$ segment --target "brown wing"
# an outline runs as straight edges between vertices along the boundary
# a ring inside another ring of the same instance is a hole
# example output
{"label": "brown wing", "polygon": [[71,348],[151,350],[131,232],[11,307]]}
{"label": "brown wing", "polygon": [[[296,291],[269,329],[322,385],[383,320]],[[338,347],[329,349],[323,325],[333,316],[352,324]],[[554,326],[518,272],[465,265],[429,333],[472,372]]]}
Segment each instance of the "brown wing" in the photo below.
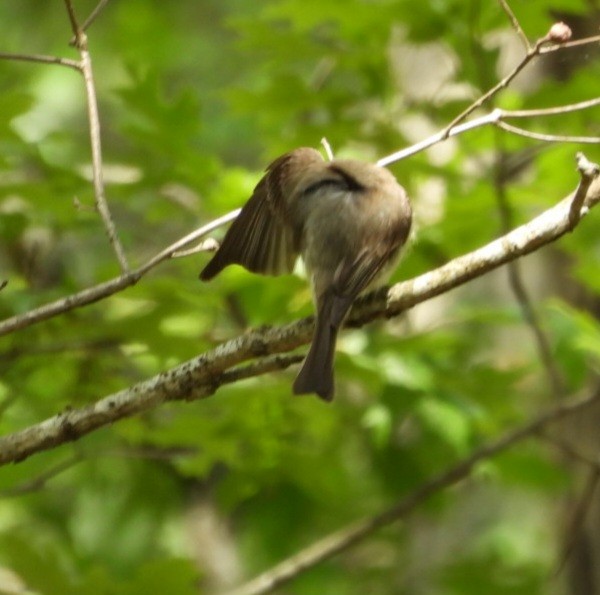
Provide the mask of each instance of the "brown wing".
{"label": "brown wing", "polygon": [[275,275],[291,272],[298,253],[286,208],[286,182],[290,176],[290,167],[302,165],[296,162],[315,158],[315,154],[322,159],[318,153],[312,149],[301,148],[286,154],[276,160],[268,167],[267,172],[256,187],[251,197],[230,227],[224,238],[218,251],[199,275],[203,281],[209,280],[230,264],[240,264],[252,272]]}
{"label": "brown wing", "polygon": [[371,285],[396,256],[402,246],[406,242],[410,229],[410,218],[402,217],[391,226],[386,234],[375,242],[371,241],[366,242],[366,247],[353,259],[345,259],[336,272],[333,284],[334,302],[331,313],[330,323],[336,327],[340,325],[357,296]]}

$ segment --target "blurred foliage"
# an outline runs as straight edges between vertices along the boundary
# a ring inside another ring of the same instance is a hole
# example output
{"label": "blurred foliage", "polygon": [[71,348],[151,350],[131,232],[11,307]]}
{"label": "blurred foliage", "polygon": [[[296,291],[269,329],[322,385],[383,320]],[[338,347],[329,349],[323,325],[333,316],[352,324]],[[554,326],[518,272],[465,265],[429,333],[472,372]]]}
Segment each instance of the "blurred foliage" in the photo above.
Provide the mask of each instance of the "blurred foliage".
{"label": "blurred foliage", "polygon": [[[332,530],[390,504],[498,433],[529,418],[552,401],[532,337],[501,272],[418,307],[399,320],[343,333],[338,344],[336,403],[290,397],[291,371],[237,383],[207,401],[167,405],[0,471],[0,565],[16,574],[32,593],[124,594],[208,592],[256,574]],[[243,204],[270,158],[299,145],[317,146],[325,135],[337,153],[373,160],[442,128],[506,70],[506,44],[516,39],[497,3],[480,0],[267,0],[253,3],[240,0],[110,2],[88,32],[101,116],[107,197],[130,260],[137,265],[200,224]],[[0,365],[1,434],[14,432],[70,406],[82,406],[194,356],[250,326],[288,322],[311,311],[309,292],[302,278],[268,279],[229,269],[208,286],[196,278],[205,255],[166,263],[124,293],[2,338]],[[547,445],[530,442],[478,467],[473,478],[427,502],[403,526],[394,526],[300,577],[285,593],[530,594],[553,592],[548,583],[558,549],[558,502],[571,490],[572,478]],[[7,318],[117,275],[117,265],[94,208],[84,90],[77,72],[59,67],[0,60],[0,278],[10,282],[0,294],[0,318]],[[556,202],[576,185],[572,145],[545,145],[480,129],[391,167],[414,199],[417,229],[413,245],[393,279],[409,278],[489,241],[501,232],[497,192],[505,191],[518,224]],[[597,214],[592,214],[575,233],[526,267],[529,284],[569,394],[585,388],[600,359],[600,330],[593,309],[599,297]],[[589,49],[568,70],[556,53],[525,72],[497,101],[501,105],[530,109],[588,99],[600,76],[598,57]],[[0,51],[77,56],[69,46],[69,24],[62,2],[6,0],[0,4]],[[544,35],[553,21],[548,7],[584,17],[590,5],[583,0],[513,0],[515,12],[531,40]],[[575,135],[600,134],[596,109],[528,123],[535,130]],[[38,489],[26,490],[31,481],[69,460],[74,461]],[[96,2],[74,0],[79,17],[89,14]],[[511,160],[515,167],[498,180],[500,159]],[[571,301],[574,287],[587,301]],[[553,259],[568,263],[557,272]]]}

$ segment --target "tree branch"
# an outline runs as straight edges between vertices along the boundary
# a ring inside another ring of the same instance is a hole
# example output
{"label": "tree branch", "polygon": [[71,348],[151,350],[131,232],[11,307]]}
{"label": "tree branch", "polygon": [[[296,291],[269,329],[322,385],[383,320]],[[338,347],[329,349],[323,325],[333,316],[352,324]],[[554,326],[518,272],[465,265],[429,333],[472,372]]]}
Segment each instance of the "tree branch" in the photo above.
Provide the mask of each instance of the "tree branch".
{"label": "tree branch", "polygon": [[[528,113],[522,110],[513,112],[497,109],[482,117],[464,124],[459,124],[500,91],[508,87],[514,79],[533,59],[542,54],[578,46],[595,43],[600,40],[600,35],[571,42],[566,41],[570,38],[571,33],[570,29],[562,23],[555,23],[544,37],[538,39],[533,46],[523,37],[526,41],[526,54],[507,76],[481,96],[456,117],[440,132],[421,142],[379,160],[378,165],[385,166],[405,158],[423,150],[439,142],[467,131],[485,125],[492,124],[499,125],[502,120],[514,117],[524,117],[532,115],[546,115],[564,113],[597,105],[598,99],[594,99],[589,102],[583,102],[562,108],[550,108],[550,110],[532,110]],[[510,16],[512,12],[504,0],[499,1]],[[597,143],[598,139],[578,140],[572,142],[592,142]],[[520,129],[516,129],[511,131],[520,135],[528,132]],[[532,133],[528,133],[532,138],[539,138]],[[563,140],[562,136],[551,140]]]}
{"label": "tree branch", "polygon": [[226,593],[226,595],[263,595],[272,591],[295,578],[308,569],[348,549],[380,529],[407,516],[416,508],[434,495],[468,477],[478,463],[489,459],[529,437],[533,436],[551,423],[588,407],[600,401],[600,388],[594,394],[586,398],[558,405],[521,427],[508,432],[495,441],[483,446],[447,470],[433,477],[410,494],[382,512],[353,523],[323,538],[240,587]]}
{"label": "tree branch", "polygon": [[79,463],[83,459],[79,454],[75,454],[65,460],[46,469],[38,475],[18,485],[0,490],[0,498],[12,498],[22,496],[26,494],[42,490],[50,480]]}
{"label": "tree branch", "polygon": [[[551,31],[543,37],[537,40],[533,46],[526,40],[526,53],[520,62],[514,67],[512,71],[494,86],[481,96],[456,117],[451,122],[443,132],[442,139],[448,138],[452,129],[499,92],[507,87],[518,74],[534,59],[539,55],[541,50],[544,45],[551,41]],[[510,14],[513,14],[505,3],[504,3]]]}
{"label": "tree branch", "polygon": [[100,0],[96,6],[84,22],[81,28],[83,31],[87,31],[88,29],[93,23],[107,4],[109,0]]}
{"label": "tree branch", "polygon": [[514,13],[506,1],[507,0],[498,0],[501,7],[507,15],[512,25],[523,44],[525,51],[527,52],[531,49],[531,45],[519,22]]}
{"label": "tree branch", "polygon": [[[508,283],[521,310],[522,317],[530,328],[537,348],[538,355],[546,374],[549,389],[557,400],[563,397],[563,378],[553,357],[550,342],[543,329],[536,310],[529,296],[522,277],[518,260],[507,263]],[[513,213],[507,195],[506,186],[507,174],[505,161],[502,157],[503,153],[500,150],[496,162],[494,180],[495,191],[500,217],[502,233],[507,233],[513,226]]]}
{"label": "tree branch", "polygon": [[522,128],[511,125],[501,121],[499,121],[495,124],[500,128],[511,133],[528,138],[545,142],[559,142],[566,143],[589,144],[600,144],[600,137],[575,136],[563,135],[556,135],[529,131]]}
{"label": "tree branch", "polygon": [[71,68],[81,73],[81,66],[80,62],[66,58],[54,56],[41,55],[31,54],[33,55],[25,54],[18,54],[0,52],[0,59],[18,61],[25,61],[37,63],[59,65]]}
{"label": "tree branch", "polygon": [[[132,272],[128,272],[126,259],[118,239],[104,195],[99,119],[90,60],[84,30],[107,4],[107,0],[101,0],[83,26],[79,27],[71,0],[64,0],[75,36],[73,42],[88,57],[80,62],[48,56],[31,56],[16,54],[0,54],[0,58],[34,61],[64,65],[84,72],[88,100],[94,183],[97,207],[102,217],[110,240],[117,255],[123,274],[113,279],[8,319],[0,323],[0,336],[22,329],[73,309],[93,303],[136,284],[143,275],[162,261],[175,256],[179,249],[208,233],[217,227],[230,221],[238,215],[239,209],[202,227],[164,250],[142,266]],[[488,124],[500,125],[504,119],[552,115],[588,108],[600,104],[600,97],[575,104],[546,109],[509,111],[496,109],[484,116],[460,125],[450,125],[440,132],[412,146],[396,152],[379,160],[378,165],[385,166],[420,152],[446,139]],[[592,37],[570,43],[557,44],[542,49],[549,51],[596,42],[598,38]],[[514,127],[513,132],[536,138],[541,136]],[[586,137],[577,137],[576,142],[596,142],[600,140]],[[564,138],[544,136],[544,140],[556,140]],[[454,122],[465,117],[463,112]],[[193,250],[176,256],[190,254]]]}
{"label": "tree branch", "polygon": [[15,433],[0,438],[0,466],[12,462],[19,462],[31,455],[78,439],[82,436],[116,421],[154,408],[163,403],[176,400],[193,400],[210,397],[221,386],[270,372],[281,370],[302,361],[303,355],[279,355],[263,358],[248,365],[225,371],[229,362],[242,361],[259,354],[252,342],[241,337],[231,342],[241,346],[238,352],[227,343],[204,355],[129,388],[104,398],[91,405],[79,409],[71,408],[40,423]]}
{"label": "tree branch", "polygon": [[74,44],[80,54],[81,59],[80,66],[84,78],[87,100],[91,150],[92,156],[92,172],[96,207],[102,219],[109,241],[115,252],[122,273],[128,272],[128,265],[126,256],[117,234],[115,226],[105,197],[100,130],[100,123],[91,58],[88,48],[87,37],[78,23],[71,0],[64,0],[75,39]]}
{"label": "tree branch", "polygon": [[[567,105],[541,109],[523,110],[510,111],[497,108],[487,114],[464,123],[443,130],[415,144],[395,152],[378,160],[377,165],[383,167],[402,160],[429,148],[434,145],[448,138],[454,137],[474,129],[489,125],[493,125],[508,129],[508,125],[504,124],[504,120],[541,116],[558,115],[591,108],[600,105],[600,97],[589,100]],[[551,137],[547,134],[542,140],[556,141],[566,139],[576,142],[598,143],[600,139],[593,137]],[[534,133],[528,133],[529,137],[540,138]],[[526,131],[512,127],[517,133]]]}
{"label": "tree branch", "polygon": [[22,314],[6,319],[0,323],[0,336],[19,330],[68,311],[93,303],[116,293],[138,282],[142,276],[162,262],[170,258],[183,247],[213,231],[217,228],[234,219],[239,213],[241,209],[237,209],[205,225],[173,243],[135,270],[100,284],[26,312]]}
{"label": "tree branch", "polygon": [[[254,330],[228,341],[197,357],[147,380],[79,409],[71,409],[21,431],[0,438],[0,464],[19,461],[33,454],[76,439],[96,429],[173,400],[194,400],[210,396],[223,384],[285,368],[302,358],[298,356],[263,357],[289,351],[310,341],[314,324],[313,317],[308,317],[281,327]],[[581,209],[582,215],[600,201],[600,178],[592,167],[582,170],[582,181],[577,191],[531,221],[483,247],[453,260],[441,267],[415,278],[372,293],[358,300],[353,309],[348,324],[358,326],[377,318],[395,316],[413,306],[447,291],[555,240],[571,230],[575,224],[570,216],[573,200],[580,201],[581,192],[585,189],[585,202]],[[243,368],[234,368],[245,361],[257,358],[263,358]]]}

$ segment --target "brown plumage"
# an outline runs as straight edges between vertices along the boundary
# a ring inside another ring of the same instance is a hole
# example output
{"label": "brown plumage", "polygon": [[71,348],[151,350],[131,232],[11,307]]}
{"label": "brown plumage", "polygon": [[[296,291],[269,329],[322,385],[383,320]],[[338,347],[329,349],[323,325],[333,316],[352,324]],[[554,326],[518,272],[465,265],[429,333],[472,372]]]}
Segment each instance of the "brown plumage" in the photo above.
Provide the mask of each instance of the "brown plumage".
{"label": "brown plumage", "polygon": [[411,223],[411,208],[406,193],[389,171],[374,165],[354,160],[324,161],[318,152],[309,148],[298,148],[274,161],[256,187],[251,197],[227,232],[218,251],[200,274],[202,280],[209,280],[230,264],[238,263],[253,272],[276,275],[291,272],[297,255],[302,255],[310,278],[317,311],[315,331],[310,349],[293,386],[295,394],[315,393],[325,400],[331,400],[334,392],[333,365],[336,336],[356,297],[372,285],[394,261],[409,235]]}

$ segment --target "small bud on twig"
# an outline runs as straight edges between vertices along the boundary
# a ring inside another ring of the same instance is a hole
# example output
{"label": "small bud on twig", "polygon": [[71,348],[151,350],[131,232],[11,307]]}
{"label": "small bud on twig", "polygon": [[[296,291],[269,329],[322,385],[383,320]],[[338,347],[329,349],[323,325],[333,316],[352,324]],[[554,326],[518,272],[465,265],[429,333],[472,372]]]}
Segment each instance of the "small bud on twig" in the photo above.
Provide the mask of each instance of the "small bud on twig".
{"label": "small bud on twig", "polygon": [[564,43],[570,40],[572,36],[572,32],[570,28],[566,23],[562,22],[557,22],[552,25],[546,37],[548,41],[556,43]]}

